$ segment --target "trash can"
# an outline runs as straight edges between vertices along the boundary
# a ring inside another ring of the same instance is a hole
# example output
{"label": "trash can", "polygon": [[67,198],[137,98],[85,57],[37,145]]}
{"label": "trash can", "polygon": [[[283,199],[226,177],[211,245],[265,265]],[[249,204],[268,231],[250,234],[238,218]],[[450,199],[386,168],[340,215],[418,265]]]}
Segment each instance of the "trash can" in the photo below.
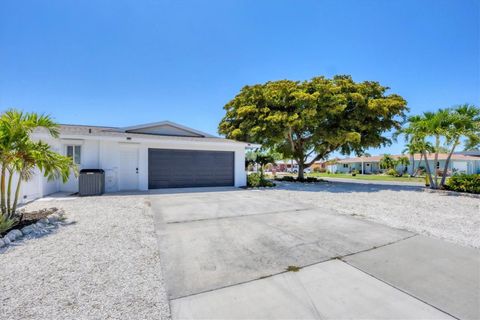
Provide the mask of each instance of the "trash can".
{"label": "trash can", "polygon": [[103,169],[81,169],[79,177],[79,196],[85,196],[100,195],[104,193],[105,189],[105,173]]}

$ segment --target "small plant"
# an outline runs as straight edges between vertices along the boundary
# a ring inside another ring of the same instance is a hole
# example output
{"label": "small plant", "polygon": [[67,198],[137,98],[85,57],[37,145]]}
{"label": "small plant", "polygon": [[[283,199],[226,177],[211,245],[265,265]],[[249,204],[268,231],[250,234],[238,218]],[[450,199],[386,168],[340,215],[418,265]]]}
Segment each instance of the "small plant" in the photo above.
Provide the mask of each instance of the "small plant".
{"label": "small plant", "polygon": [[445,189],[453,191],[480,194],[480,174],[458,174],[453,176],[446,182]]}
{"label": "small plant", "polygon": [[351,171],[351,175],[354,176],[355,176],[359,173],[358,170],[354,169]]}
{"label": "small plant", "polygon": [[8,218],[3,215],[0,214],[0,234],[2,234],[9,230],[10,229],[16,224],[16,220]]}
{"label": "small plant", "polygon": [[286,269],[286,271],[291,272],[298,272],[301,268],[302,267],[294,266],[288,266]]}

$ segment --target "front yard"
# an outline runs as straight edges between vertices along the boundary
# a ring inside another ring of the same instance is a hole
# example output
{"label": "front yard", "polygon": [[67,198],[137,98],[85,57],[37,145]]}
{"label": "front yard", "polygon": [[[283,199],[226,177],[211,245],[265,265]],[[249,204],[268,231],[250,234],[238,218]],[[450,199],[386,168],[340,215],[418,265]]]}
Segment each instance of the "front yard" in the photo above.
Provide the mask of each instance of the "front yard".
{"label": "front yard", "polygon": [[151,214],[144,197],[138,196],[104,196],[102,197],[70,198],[50,201],[40,200],[27,205],[27,210],[37,210],[43,208],[56,207],[64,209],[68,224],[45,236],[17,242],[0,250],[0,257],[2,268],[0,275],[0,314],[2,319],[163,319],[168,318],[169,309],[165,294],[155,233]]}

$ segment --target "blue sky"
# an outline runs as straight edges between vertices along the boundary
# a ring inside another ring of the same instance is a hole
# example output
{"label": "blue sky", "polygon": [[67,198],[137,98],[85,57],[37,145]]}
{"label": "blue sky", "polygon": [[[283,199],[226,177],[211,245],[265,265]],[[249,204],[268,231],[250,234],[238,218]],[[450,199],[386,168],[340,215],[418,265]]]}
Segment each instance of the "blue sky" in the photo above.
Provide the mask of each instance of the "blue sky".
{"label": "blue sky", "polygon": [[[223,106],[245,85],[280,79],[304,80],[318,75],[351,74],[356,81],[376,80],[407,99],[412,114],[466,102],[480,104],[479,23],[480,2],[476,0],[394,1],[380,0],[318,1],[172,1],[137,0],[91,1],[33,1],[3,0],[0,5],[0,110],[15,107],[23,110],[49,113],[60,123],[123,126],[169,119],[214,134],[223,115]],[[403,142],[382,150],[371,150],[372,153],[401,151]]]}

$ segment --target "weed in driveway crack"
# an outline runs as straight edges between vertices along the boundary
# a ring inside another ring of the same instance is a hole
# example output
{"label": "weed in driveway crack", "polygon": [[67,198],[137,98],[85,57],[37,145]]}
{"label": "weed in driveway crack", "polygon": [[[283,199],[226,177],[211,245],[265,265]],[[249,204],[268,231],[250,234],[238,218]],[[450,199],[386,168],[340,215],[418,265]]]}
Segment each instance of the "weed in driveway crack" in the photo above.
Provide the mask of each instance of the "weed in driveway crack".
{"label": "weed in driveway crack", "polygon": [[302,267],[294,266],[288,266],[286,269],[286,271],[291,272],[298,272],[301,268]]}

